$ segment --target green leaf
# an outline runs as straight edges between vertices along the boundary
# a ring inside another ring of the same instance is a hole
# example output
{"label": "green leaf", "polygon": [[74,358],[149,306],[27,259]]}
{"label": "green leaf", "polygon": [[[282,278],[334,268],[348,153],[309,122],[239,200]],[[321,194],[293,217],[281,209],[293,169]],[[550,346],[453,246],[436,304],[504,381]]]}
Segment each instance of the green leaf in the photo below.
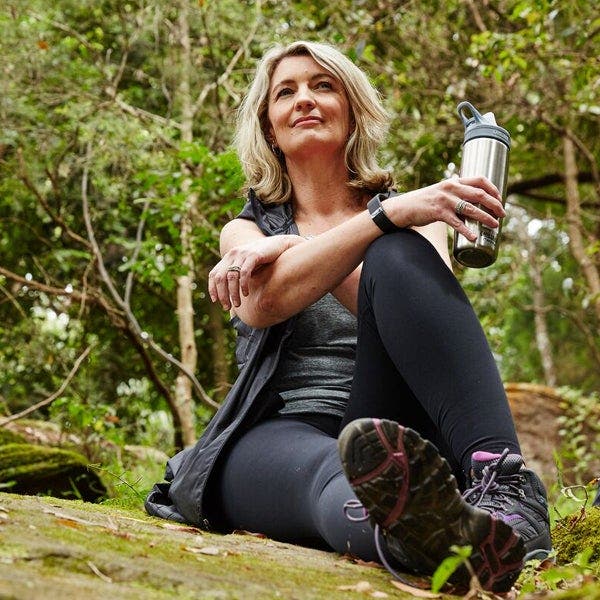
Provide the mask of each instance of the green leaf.
{"label": "green leaf", "polygon": [[443,560],[434,573],[432,577],[431,588],[434,593],[438,592],[459,567],[465,563],[471,555],[472,551],[472,546],[466,546],[462,547],[452,546],[451,549],[455,554],[450,556]]}

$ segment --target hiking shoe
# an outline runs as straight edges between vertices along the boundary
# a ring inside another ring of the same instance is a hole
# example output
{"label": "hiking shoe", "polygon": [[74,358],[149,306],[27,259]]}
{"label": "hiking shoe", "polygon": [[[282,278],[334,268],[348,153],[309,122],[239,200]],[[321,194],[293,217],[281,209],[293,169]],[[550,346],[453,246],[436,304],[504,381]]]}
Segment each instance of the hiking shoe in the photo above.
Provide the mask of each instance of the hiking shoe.
{"label": "hiking shoe", "polygon": [[548,557],[552,549],[546,492],[540,478],[532,471],[524,468],[524,458],[517,454],[509,454],[507,449],[501,454],[478,451],[472,454],[472,487],[465,492],[463,497],[469,504],[484,509],[511,526],[519,533],[524,542],[526,551],[525,560],[536,559],[543,560]]}
{"label": "hiking shoe", "polygon": [[[524,544],[513,528],[484,510],[473,507],[463,500],[449,466],[433,445],[420,437],[417,433],[392,421],[367,418],[353,421],[344,428],[339,437],[338,444],[344,471],[358,498],[368,512],[372,525],[381,527],[390,552],[406,566],[418,572],[432,574],[446,556],[452,555],[450,547],[472,545],[472,553],[469,561],[482,586],[486,589],[500,592],[509,590],[523,567]],[[450,580],[467,586],[471,580],[467,567],[461,566]]]}

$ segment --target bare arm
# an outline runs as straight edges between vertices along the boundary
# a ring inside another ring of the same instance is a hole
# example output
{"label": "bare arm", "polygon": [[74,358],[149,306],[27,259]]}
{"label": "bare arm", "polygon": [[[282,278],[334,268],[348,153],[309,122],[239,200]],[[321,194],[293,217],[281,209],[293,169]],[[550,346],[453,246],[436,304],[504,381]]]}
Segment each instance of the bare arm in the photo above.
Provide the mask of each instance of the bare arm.
{"label": "bare arm", "polygon": [[[237,314],[248,324],[255,327],[264,327],[283,321],[314,302],[328,292],[335,290],[349,308],[355,307],[359,266],[369,244],[382,234],[378,227],[373,223],[367,211],[363,212],[315,238],[305,241],[297,236],[276,236],[266,239],[254,224],[235,220],[224,229],[221,239],[223,259],[211,273],[209,286],[213,300],[216,296],[226,308],[229,302],[227,278],[238,278],[238,273],[226,271],[227,266],[236,264],[235,260],[242,255],[239,248],[245,244],[257,245],[256,258],[241,267],[239,276],[241,292],[239,300],[231,295]],[[499,225],[497,219],[473,204],[481,204],[498,216],[504,215],[498,190],[484,178],[446,180],[432,186],[387,199],[382,203],[389,218],[400,227],[414,227],[430,241],[450,266],[445,228],[441,222],[448,224],[471,240],[475,236],[456,215],[454,210],[459,199],[470,201],[463,213],[468,217],[477,219],[491,227]]]}
{"label": "bare arm", "polygon": [[[452,264],[449,253],[448,246],[448,229],[447,224],[439,221],[423,227],[413,227],[413,229],[429,240],[441,257],[447,266],[452,270]],[[357,315],[358,288],[362,267],[362,263],[347,276],[340,285],[335,288],[332,293],[347,309],[355,315]]]}
{"label": "bare arm", "polygon": [[[226,310],[234,306],[239,308],[242,296],[248,296],[250,279],[255,272],[266,264],[274,262],[278,257],[290,247],[304,241],[302,237],[295,235],[280,235],[268,237],[263,234],[253,221],[241,219],[235,219],[225,225],[221,232],[220,239],[220,252],[223,260],[209,273],[209,292],[212,302],[219,301]],[[229,270],[229,267],[235,267],[239,273]]]}
{"label": "bare arm", "polygon": [[[359,272],[352,273],[360,263],[368,245],[381,234],[366,211],[309,241],[297,236],[281,236],[265,237],[254,223],[235,219],[226,226],[221,235],[221,252],[224,258],[209,276],[209,291],[213,300],[219,300],[226,309],[233,306],[237,315],[246,323],[255,327],[264,327],[283,321],[317,300],[329,291],[334,291],[341,301],[352,310],[356,303],[356,291]],[[227,281],[239,278],[241,294],[235,295],[236,285],[229,285]],[[225,270],[232,265],[240,266],[240,273]]]}

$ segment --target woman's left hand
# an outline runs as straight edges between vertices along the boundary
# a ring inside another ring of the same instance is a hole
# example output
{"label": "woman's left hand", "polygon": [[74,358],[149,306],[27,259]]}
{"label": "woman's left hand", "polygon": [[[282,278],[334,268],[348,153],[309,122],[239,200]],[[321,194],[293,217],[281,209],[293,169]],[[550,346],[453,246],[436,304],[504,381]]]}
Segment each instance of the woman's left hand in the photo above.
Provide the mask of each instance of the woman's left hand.
{"label": "woman's left hand", "polygon": [[473,242],[478,236],[464,222],[463,217],[479,221],[492,229],[499,226],[498,219],[505,216],[501,195],[496,187],[486,177],[471,177],[469,178],[450,178],[433,185],[386,199],[383,203],[390,219],[400,227],[415,226],[424,226],[437,221],[444,222]]}
{"label": "woman's left hand", "polygon": [[234,307],[240,307],[242,296],[248,296],[250,281],[253,273],[262,266],[273,262],[291,246],[304,241],[300,236],[288,235],[277,235],[270,237],[262,237],[240,245],[234,246],[224,254],[220,262],[210,271],[208,289],[210,297],[213,302],[219,301],[224,309],[228,310]]}

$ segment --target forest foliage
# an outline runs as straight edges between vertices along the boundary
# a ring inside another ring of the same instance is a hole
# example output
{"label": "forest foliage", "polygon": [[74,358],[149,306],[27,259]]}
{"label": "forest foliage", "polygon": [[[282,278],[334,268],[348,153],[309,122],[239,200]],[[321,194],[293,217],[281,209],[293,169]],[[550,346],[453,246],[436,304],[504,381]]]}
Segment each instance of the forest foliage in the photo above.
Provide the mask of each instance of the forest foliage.
{"label": "forest foliage", "polygon": [[241,169],[230,147],[236,111],[259,57],[272,44],[304,39],[333,42],[370,75],[393,119],[381,162],[393,169],[399,190],[428,185],[457,171],[463,130],[455,108],[460,101],[469,100],[483,112],[491,111],[512,136],[508,207],[499,260],[486,270],[455,268],[480,317],[505,380],[546,383],[589,396],[600,387],[600,61],[600,18],[594,3],[578,0],[401,1],[397,0],[278,1],[272,0],[55,0],[6,0],[0,12],[0,423],[63,390],[36,413],[89,440],[155,445],[167,451],[193,442],[236,377],[227,315],[208,301],[207,273],[218,259],[218,232],[243,206]]}

